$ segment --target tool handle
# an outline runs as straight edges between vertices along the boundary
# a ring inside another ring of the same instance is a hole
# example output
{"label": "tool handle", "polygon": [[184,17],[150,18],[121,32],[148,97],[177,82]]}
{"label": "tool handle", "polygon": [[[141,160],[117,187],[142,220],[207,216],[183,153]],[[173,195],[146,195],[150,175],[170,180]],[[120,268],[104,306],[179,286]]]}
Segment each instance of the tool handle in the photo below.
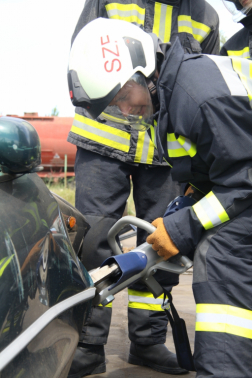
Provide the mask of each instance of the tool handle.
{"label": "tool handle", "polygon": [[[119,255],[123,253],[122,252],[116,240],[116,236],[119,232],[125,225],[132,224],[146,231],[151,234],[152,233],[156,230],[156,227],[144,220],[131,216],[125,216],[118,220],[110,230],[109,230],[107,238],[109,244],[112,250],[115,255]],[[183,256],[179,255],[176,263],[181,264],[184,266],[183,271],[187,270],[188,269],[192,266],[192,262],[191,261],[187,256]]]}
{"label": "tool handle", "polygon": [[125,225],[132,224],[146,231],[151,234],[152,233],[156,230],[156,228],[148,222],[144,220],[131,216],[125,216],[118,220],[110,230],[109,230],[107,238],[109,244],[114,254],[117,255],[121,254],[122,252],[116,240],[116,236],[119,232]]}
{"label": "tool handle", "polygon": [[[122,254],[122,252],[116,240],[116,236],[119,232],[125,225],[132,224],[146,231],[151,234],[152,233],[156,230],[156,227],[144,220],[131,216],[125,216],[118,220],[110,230],[109,230],[107,239],[110,246],[114,254],[117,255]],[[179,260],[179,262],[188,267],[192,265],[191,261],[189,260],[187,256],[181,256],[181,254],[178,260]]]}

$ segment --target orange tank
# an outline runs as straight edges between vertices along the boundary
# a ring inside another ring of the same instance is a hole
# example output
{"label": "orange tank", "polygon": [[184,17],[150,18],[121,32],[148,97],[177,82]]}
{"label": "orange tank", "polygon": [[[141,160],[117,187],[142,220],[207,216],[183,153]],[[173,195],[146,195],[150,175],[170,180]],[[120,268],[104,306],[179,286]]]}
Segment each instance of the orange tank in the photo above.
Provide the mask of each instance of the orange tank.
{"label": "orange tank", "polygon": [[73,122],[73,117],[60,117],[48,116],[42,117],[38,116],[38,113],[24,113],[24,116],[8,115],[14,117],[24,119],[31,123],[37,131],[40,138],[41,146],[41,153],[42,163],[44,170],[38,174],[41,177],[64,177],[64,163],[65,155],[67,155],[67,176],[74,176],[74,166],[76,150],[76,146],[66,141]]}

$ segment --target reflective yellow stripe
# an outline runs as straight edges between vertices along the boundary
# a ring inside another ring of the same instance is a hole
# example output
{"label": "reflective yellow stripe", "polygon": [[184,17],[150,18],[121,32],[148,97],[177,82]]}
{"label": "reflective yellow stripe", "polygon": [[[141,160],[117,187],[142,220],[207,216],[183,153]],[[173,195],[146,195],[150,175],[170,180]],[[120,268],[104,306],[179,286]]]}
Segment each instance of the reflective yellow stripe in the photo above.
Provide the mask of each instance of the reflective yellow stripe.
{"label": "reflective yellow stripe", "polygon": [[230,219],[228,215],[218,199],[217,198],[212,191],[194,205],[192,207],[203,227],[207,230],[212,228],[222,223],[224,223]]}
{"label": "reflective yellow stripe", "polygon": [[142,25],[144,26],[145,12],[145,8],[141,8],[136,4],[128,4],[113,3],[105,5],[106,10],[109,18],[114,19],[122,20],[137,24]]}
{"label": "reflective yellow stripe", "polygon": [[[157,148],[156,137],[157,123],[158,122],[154,121],[154,126],[150,126],[151,136],[152,143],[153,143],[155,148]],[[166,159],[164,159],[169,166],[172,167],[171,164],[166,161]]]}
{"label": "reflective yellow stripe", "polygon": [[236,56],[242,58],[250,58],[249,47],[245,47],[244,49],[235,51],[233,50],[227,50],[228,57],[229,56]]}
{"label": "reflective yellow stripe", "polygon": [[178,17],[178,32],[180,33],[184,32],[187,33],[192,34],[195,39],[201,44],[204,41],[211,31],[211,28],[204,24],[198,22],[191,19],[191,16],[181,15],[179,16]]}
{"label": "reflective yellow stripe", "polygon": [[156,138],[155,127],[151,125],[150,127],[151,137],[152,143],[154,144],[155,148],[157,148],[156,143]]}
{"label": "reflective yellow stripe", "polygon": [[104,306],[101,304],[97,305],[103,307],[112,308],[112,303],[114,302],[110,302],[110,303]]}
{"label": "reflective yellow stripe", "polygon": [[121,130],[98,122],[85,117],[75,113],[75,116],[71,130],[75,134],[82,136],[86,138],[121,151],[128,152],[130,147],[130,133],[125,132]]}
{"label": "reflective yellow stripe", "polygon": [[153,29],[152,31],[161,39],[161,41],[165,43],[170,41],[171,32],[172,20],[172,15],[173,7],[169,5],[162,4],[157,2],[155,2],[154,14]]}
{"label": "reflective yellow stripe", "polygon": [[252,106],[252,62],[249,60],[244,59],[240,58],[235,58],[231,57],[233,68],[235,71],[239,76],[243,84],[246,89],[250,103],[251,108]]}
{"label": "reflective yellow stripe", "polygon": [[206,304],[197,304],[196,309],[196,325],[195,327],[196,331],[214,332],[218,332],[227,333],[243,337],[252,339],[252,311],[228,305]]}
{"label": "reflective yellow stripe", "polygon": [[202,313],[223,314],[227,314],[238,317],[246,319],[252,321],[252,311],[250,310],[244,309],[237,307],[228,305],[220,304],[197,304],[196,307],[196,313]]}
{"label": "reflective yellow stripe", "polygon": [[138,134],[138,139],[137,143],[135,159],[134,161],[135,163],[139,163],[152,164],[153,161],[154,151],[155,146],[149,137],[148,133],[145,131],[140,131]]}
{"label": "reflective yellow stripe", "polygon": [[202,43],[210,33],[211,32],[211,28],[206,25],[203,24],[193,20],[192,21],[193,35],[196,40],[200,43]]}
{"label": "reflective yellow stripe", "polygon": [[190,157],[191,157],[195,156],[197,152],[196,148],[196,144],[192,143],[189,139],[184,137],[185,136],[179,136],[177,140],[179,143],[185,150]]}
{"label": "reflective yellow stripe", "polygon": [[174,133],[169,133],[171,134],[167,134],[167,143],[168,153],[169,157],[178,157],[185,156],[189,155],[191,157],[195,156],[197,152],[196,145],[193,143],[188,139],[180,135],[177,139]]}
{"label": "reflective yellow stripe", "polygon": [[75,120],[80,122],[84,124],[85,125],[90,125],[100,130],[102,130],[110,133],[116,136],[127,139],[128,141],[130,138],[130,133],[128,133],[119,129],[117,129],[111,126],[106,125],[103,124],[76,113],[74,119]]}
{"label": "reflective yellow stripe", "polygon": [[6,257],[0,260],[0,278],[3,275],[4,271],[11,261],[14,256],[14,253],[13,255],[8,258],[9,257]]}
{"label": "reflective yellow stripe", "polygon": [[154,298],[153,294],[149,292],[135,291],[137,290],[128,289],[128,297],[129,295],[128,307],[131,308],[146,310],[155,311],[164,311],[161,307],[161,306],[163,302],[164,294],[163,294],[157,298]]}
{"label": "reflective yellow stripe", "polygon": [[179,33],[184,32],[188,33],[193,35],[192,25],[191,21],[191,17],[190,16],[186,16],[180,15],[182,16],[178,16],[178,31]]}

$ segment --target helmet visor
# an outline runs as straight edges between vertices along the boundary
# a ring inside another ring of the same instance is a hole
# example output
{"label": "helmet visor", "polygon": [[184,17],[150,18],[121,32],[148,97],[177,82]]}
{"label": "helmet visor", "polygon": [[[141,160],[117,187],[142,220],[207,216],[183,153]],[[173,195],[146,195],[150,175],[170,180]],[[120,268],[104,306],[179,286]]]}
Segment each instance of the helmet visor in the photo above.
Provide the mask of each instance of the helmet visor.
{"label": "helmet visor", "polygon": [[140,73],[135,73],[125,84],[120,90],[114,98],[110,104],[104,111],[101,115],[106,119],[117,123],[131,126],[134,130],[143,131],[148,130],[152,123],[153,107],[149,90],[144,76]]}
{"label": "helmet visor", "polygon": [[225,6],[232,15],[233,17],[233,21],[238,22],[240,21],[247,16],[250,12],[252,8],[252,0],[223,0],[223,2]]}

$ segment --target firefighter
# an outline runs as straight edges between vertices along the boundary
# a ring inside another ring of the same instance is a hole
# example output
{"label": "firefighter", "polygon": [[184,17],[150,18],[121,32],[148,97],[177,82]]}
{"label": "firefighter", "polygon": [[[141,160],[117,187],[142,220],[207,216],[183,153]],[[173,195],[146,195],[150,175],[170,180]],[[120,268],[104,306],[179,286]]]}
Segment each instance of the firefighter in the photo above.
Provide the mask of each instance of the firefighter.
{"label": "firefighter", "polygon": [[[96,267],[112,254],[106,239],[108,231],[122,215],[130,192],[130,176],[132,177],[136,216],[150,222],[162,215],[168,203],[181,193],[179,185],[171,180],[169,163],[159,163],[158,154],[147,132],[143,130],[132,130],[129,125],[116,118],[100,115],[98,119],[92,120],[84,108],[80,105],[76,110],[74,122],[68,137],[68,141],[78,146],[75,165],[76,185],[76,206],[85,216],[91,227],[84,241],[82,259],[84,266],[89,270]],[[173,40],[178,36],[185,52],[198,53],[219,54],[219,43],[218,16],[207,2],[200,0],[175,0],[156,2],[150,2],[145,0],[127,1],[119,1],[87,0],[73,35],[72,44],[84,25],[99,17],[126,20],[147,31],[155,33],[163,43]],[[162,297],[155,299],[145,285],[138,283],[128,289],[128,309],[129,337],[131,341],[129,363],[148,366],[156,370],[171,374],[176,374],[186,372],[177,365],[177,357],[165,347],[167,327],[167,317],[161,307]],[[71,368],[69,378],[104,372],[105,368],[104,344],[106,344],[109,331],[112,310],[111,305],[94,307],[89,321],[84,325],[78,349]],[[107,50],[108,42],[105,37],[103,52],[106,60],[112,57],[115,58],[106,64],[107,71],[113,70],[111,64],[118,70],[117,50]],[[168,279],[163,272],[157,272],[159,282],[169,290],[178,283],[178,275],[171,275]],[[137,246],[145,242],[147,235],[145,231],[137,230]],[[146,345],[152,358],[146,358]],[[160,356],[164,356],[160,361]]]}
{"label": "firefighter", "polygon": [[220,52],[220,55],[225,56],[236,56],[244,58],[252,58],[252,11],[251,13],[252,5],[252,0],[223,0],[224,4],[233,16],[233,20],[242,24],[245,27],[235,34],[225,43]]}
{"label": "firefighter", "polygon": [[[165,260],[177,254],[187,254],[195,250],[194,260],[193,290],[196,303],[196,328],[194,360],[198,378],[204,377],[219,378],[223,376],[239,378],[249,377],[251,373],[252,332],[251,271],[252,259],[251,255],[252,241],[251,227],[252,209],[252,103],[251,82],[252,62],[241,58],[196,54],[185,54],[178,38],[170,47],[160,46],[153,34],[149,34],[124,21],[99,19],[92,22],[83,29],[70,54],[69,70],[80,78],[79,84],[83,91],[82,103],[96,118],[102,112],[129,122],[130,126],[137,128],[141,126],[150,129],[156,116],[157,125],[154,129],[160,160],[164,158],[172,165],[172,177],[180,182],[188,181],[202,193],[202,198],[195,205],[184,208],[165,218],[158,218],[153,223],[158,229],[146,239]],[[102,50],[104,37],[109,41],[107,47],[114,50],[116,46],[121,69],[106,73]],[[158,104],[152,101],[153,94],[149,90],[146,83],[159,75],[156,88],[160,107],[157,115]],[[164,54],[164,58],[158,73],[155,59],[161,47]],[[146,357],[151,358],[146,345]],[[77,98],[74,92],[73,99],[76,104]],[[94,60],[97,68],[92,70]],[[88,41],[86,35],[92,36]]]}

